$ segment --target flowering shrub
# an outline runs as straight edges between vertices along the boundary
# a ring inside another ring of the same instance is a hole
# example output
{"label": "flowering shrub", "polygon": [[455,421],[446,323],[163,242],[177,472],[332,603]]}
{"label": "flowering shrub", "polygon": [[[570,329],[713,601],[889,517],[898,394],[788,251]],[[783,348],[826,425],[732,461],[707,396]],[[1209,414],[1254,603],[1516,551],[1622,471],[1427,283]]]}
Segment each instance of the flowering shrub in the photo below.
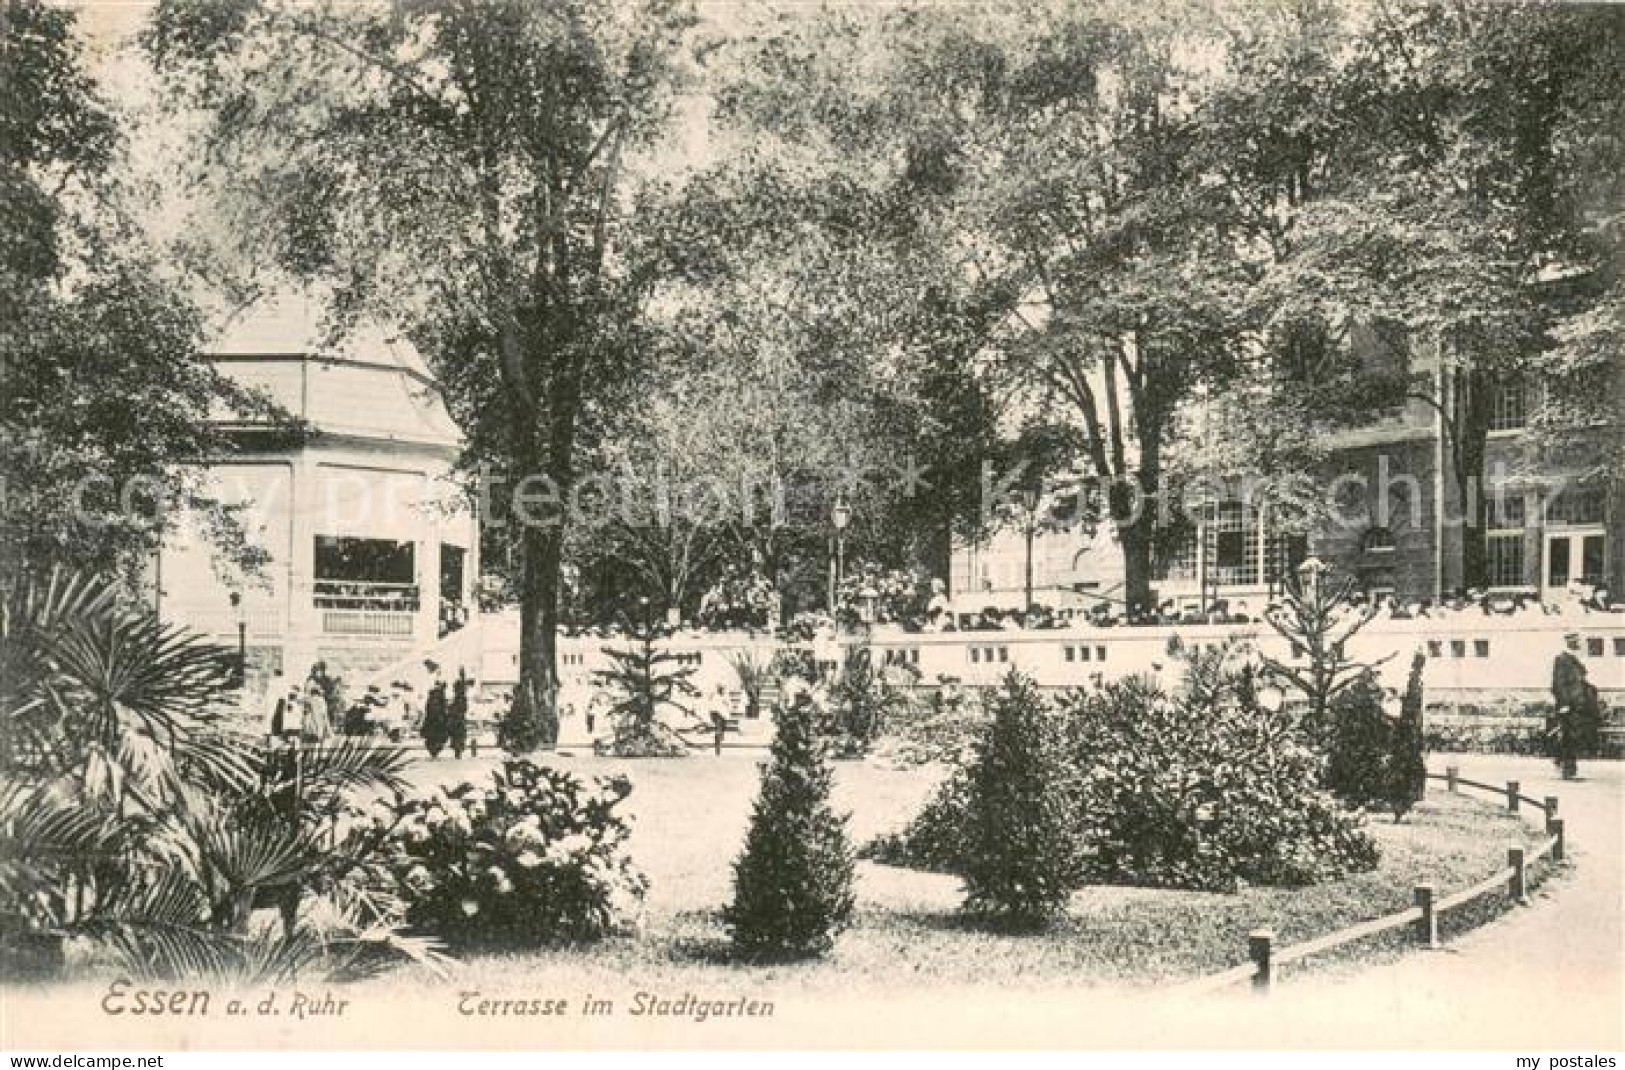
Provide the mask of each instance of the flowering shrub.
{"label": "flowering shrub", "polygon": [[848,572],[837,591],[837,616],[842,624],[853,627],[863,619],[865,601],[873,599],[874,623],[897,623],[921,620],[930,596],[929,578],[923,573],[915,570],[884,570],[876,563],[866,562]]}
{"label": "flowering shrub", "polygon": [[593,939],[627,925],[648,884],[624,851],[629,825],[615,810],[632,790],[626,777],[598,778],[595,791],[569,774],[510,757],[493,775],[490,788],[465,783],[391,806],[379,803],[378,823],[392,822],[390,864],[412,928],[436,934],[454,948],[533,946],[555,941]]}
{"label": "flowering shrub", "polygon": [[[1047,779],[1077,833],[1071,874],[1078,883],[1112,883],[1229,891],[1245,883],[1297,887],[1376,867],[1376,844],[1321,785],[1326,764],[1289,713],[1265,711],[1251,698],[1249,677],[1231,679],[1206,702],[1169,697],[1147,681],[1133,680],[1064,697],[1056,710],[1038,698],[1029,699],[1060,724],[1063,755]],[[905,831],[870,843],[865,854],[879,861],[964,874],[977,821],[963,768],[948,780]]]}
{"label": "flowering shrub", "polygon": [[1376,845],[1321,785],[1325,758],[1311,746],[1291,713],[1266,711],[1252,700],[1250,678],[1243,678],[1209,704],[1175,700],[1145,681],[1132,680],[1073,697],[1063,708],[1071,739],[1072,771],[1083,809],[1095,824],[1086,869],[1094,880],[1209,890],[1232,890],[1243,883],[1289,887],[1315,883],[1375,867]]}
{"label": "flowering shrub", "polygon": [[873,753],[878,757],[898,765],[917,765],[960,762],[969,754],[975,742],[984,731],[989,718],[977,692],[962,690],[955,682],[939,679],[935,685],[902,694],[902,700],[889,712],[882,737],[876,742]]}
{"label": "flowering shrub", "polygon": [[758,572],[742,573],[730,567],[724,574],[701,598],[698,613],[700,623],[708,629],[762,629],[769,625],[778,596],[772,583]]}

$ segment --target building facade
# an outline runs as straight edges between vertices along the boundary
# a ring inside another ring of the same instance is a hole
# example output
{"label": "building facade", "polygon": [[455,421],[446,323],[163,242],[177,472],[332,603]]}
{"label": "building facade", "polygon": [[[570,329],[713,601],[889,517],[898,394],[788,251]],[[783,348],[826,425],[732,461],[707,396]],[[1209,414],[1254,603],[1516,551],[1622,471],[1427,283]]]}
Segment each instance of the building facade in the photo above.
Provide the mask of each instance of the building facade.
{"label": "building facade", "polygon": [[207,493],[229,508],[246,541],[264,556],[255,568],[228,563],[198,515],[189,516],[166,542],[154,567],[159,614],[245,651],[248,691],[258,693],[274,670],[298,681],[319,660],[353,687],[447,644],[469,619],[478,568],[477,521],[450,477],[461,440],[424,360],[405,341],[371,328],[354,331],[337,346],[323,342],[314,308],[304,300],[288,299],[232,317],[209,351],[214,365],[238,383],[262,391],[299,423],[293,434],[264,424],[231,424],[236,451],[208,462],[202,478]]}
{"label": "building facade", "polygon": [[[1243,492],[1187,505],[1187,524],[1165,537],[1154,562],[1154,597],[1182,606],[1269,599],[1301,559],[1312,552],[1371,593],[1408,600],[1435,599],[1466,586],[1463,566],[1466,500],[1452,473],[1448,451],[1448,426],[1432,401],[1416,398],[1376,412],[1363,425],[1330,433],[1329,463],[1316,475],[1324,514],[1311,524],[1289,524]],[[1625,482],[1618,477],[1582,481],[1580,469],[1533,457],[1528,425],[1537,408],[1539,382],[1501,386],[1490,401],[1490,427],[1483,481],[1465,490],[1485,497],[1488,522],[1484,536],[1490,589],[1557,600],[1577,581],[1625,595]],[[1091,596],[1121,597],[1122,557],[1108,533],[1087,539],[1068,534],[1041,536],[1034,543],[1034,601],[1060,606]],[[1019,605],[1023,598],[1027,545],[1021,532],[1004,530],[983,543],[956,549],[949,581],[959,607]],[[1436,367],[1412,368],[1431,386],[1418,392],[1449,403]],[[1625,363],[1616,360],[1617,397],[1625,397]]]}

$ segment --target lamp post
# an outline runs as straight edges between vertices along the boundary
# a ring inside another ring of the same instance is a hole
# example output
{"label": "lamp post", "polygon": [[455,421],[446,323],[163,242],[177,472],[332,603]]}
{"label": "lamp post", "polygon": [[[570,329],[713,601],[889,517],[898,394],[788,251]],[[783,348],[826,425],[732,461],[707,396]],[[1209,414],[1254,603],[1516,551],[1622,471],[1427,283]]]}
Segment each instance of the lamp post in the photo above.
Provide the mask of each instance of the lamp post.
{"label": "lamp post", "polygon": [[1021,489],[1020,496],[1024,512],[1024,531],[1025,547],[1024,570],[1024,600],[1021,610],[1024,621],[1033,606],[1033,548],[1037,525],[1037,512],[1040,501],[1040,490],[1036,486]]}
{"label": "lamp post", "polygon": [[1298,565],[1297,571],[1302,587],[1312,604],[1319,605],[1323,579],[1326,574],[1331,568],[1317,557],[1310,556]]}
{"label": "lamp post", "polygon": [[837,612],[837,598],[844,568],[844,532],[851,519],[851,512],[843,496],[838,496],[832,506],[830,519],[834,532],[834,549],[831,572],[829,603],[829,610],[833,618]]}
{"label": "lamp post", "polygon": [[241,592],[233,590],[229,597],[233,612],[238,640],[236,670],[236,686],[241,688],[246,686],[246,613]]}

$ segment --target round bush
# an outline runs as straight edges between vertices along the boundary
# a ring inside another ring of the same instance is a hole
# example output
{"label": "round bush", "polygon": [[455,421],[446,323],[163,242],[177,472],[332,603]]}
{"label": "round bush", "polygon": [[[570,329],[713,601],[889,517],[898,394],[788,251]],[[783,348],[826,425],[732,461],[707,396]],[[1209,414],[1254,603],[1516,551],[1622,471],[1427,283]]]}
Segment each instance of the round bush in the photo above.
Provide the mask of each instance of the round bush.
{"label": "round bush", "polygon": [[520,759],[509,759],[493,774],[490,788],[467,783],[401,802],[391,815],[390,864],[412,928],[437,935],[453,948],[518,947],[596,938],[628,925],[648,884],[624,852],[629,826],[615,809],[631,792],[625,777],[598,779],[591,789],[576,777]]}

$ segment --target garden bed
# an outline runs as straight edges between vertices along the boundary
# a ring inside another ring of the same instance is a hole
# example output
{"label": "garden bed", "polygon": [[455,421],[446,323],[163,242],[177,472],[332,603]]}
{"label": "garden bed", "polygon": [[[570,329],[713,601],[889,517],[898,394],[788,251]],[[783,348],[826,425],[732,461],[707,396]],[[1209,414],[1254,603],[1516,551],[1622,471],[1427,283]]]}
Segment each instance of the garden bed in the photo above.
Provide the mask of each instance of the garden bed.
{"label": "garden bed", "polygon": [[[1036,935],[1007,935],[980,929],[959,914],[960,884],[954,877],[860,862],[854,923],[826,960],[761,968],[728,962],[728,943],[714,913],[728,898],[733,860],[742,842],[759,770],[751,755],[668,763],[561,757],[557,764],[584,775],[627,772],[635,786],[627,807],[637,814],[630,852],[652,883],[640,932],[589,946],[531,953],[480,955],[454,965],[457,984],[490,992],[532,990],[553,981],[572,987],[721,990],[769,984],[775,989],[832,992],[854,986],[1019,986],[1024,989],[1111,984],[1152,985],[1202,976],[1245,961],[1245,933],[1256,926],[1274,928],[1280,947],[1411,905],[1414,885],[1431,881],[1442,895],[1473,883],[1504,865],[1508,843],[1536,843],[1535,830],[1490,803],[1435,792],[1399,826],[1379,817],[1369,825],[1383,852],[1377,870],[1319,886],[1296,889],[1251,888],[1233,895],[1117,887],[1089,887],[1074,894],[1066,915],[1051,931]],[[900,826],[917,811],[944,772],[939,766],[895,771],[866,762],[837,764],[835,802],[850,812],[854,843]],[[467,763],[417,766],[417,776],[442,781],[474,772]],[[1504,896],[1492,896],[1464,920],[1476,924],[1493,916]],[[1369,957],[1381,944],[1341,953]]]}

